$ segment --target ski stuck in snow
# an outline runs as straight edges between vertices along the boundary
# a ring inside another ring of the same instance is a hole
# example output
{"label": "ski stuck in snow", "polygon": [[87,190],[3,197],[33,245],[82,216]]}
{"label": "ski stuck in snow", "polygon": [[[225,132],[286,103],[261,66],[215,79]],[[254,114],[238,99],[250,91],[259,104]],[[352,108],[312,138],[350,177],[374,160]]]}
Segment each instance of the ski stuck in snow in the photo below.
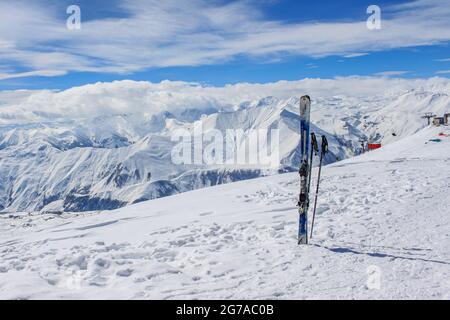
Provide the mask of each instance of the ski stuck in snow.
{"label": "ski stuck in snow", "polygon": [[[300,145],[301,151],[300,153],[301,159],[299,171],[300,179],[300,191],[298,204],[299,216],[298,244],[308,244],[308,220],[309,198],[311,186],[311,183],[313,156],[318,155],[319,151],[317,140],[315,133],[310,131],[310,121],[311,101],[309,96],[303,96],[300,100],[300,130],[301,138]],[[320,181],[321,169],[324,155],[328,152],[328,142],[324,134],[322,140],[317,183],[315,197],[313,216],[311,227],[311,237],[312,237]]]}
{"label": "ski stuck in snow", "polygon": [[307,217],[309,202],[309,177],[310,169],[309,171],[310,163],[309,155],[310,147],[309,149],[310,131],[310,111],[311,101],[309,96],[303,96],[300,100],[300,149],[301,147],[300,154],[301,158],[299,171],[300,179],[300,191],[298,204],[299,216],[298,244],[308,244]]}

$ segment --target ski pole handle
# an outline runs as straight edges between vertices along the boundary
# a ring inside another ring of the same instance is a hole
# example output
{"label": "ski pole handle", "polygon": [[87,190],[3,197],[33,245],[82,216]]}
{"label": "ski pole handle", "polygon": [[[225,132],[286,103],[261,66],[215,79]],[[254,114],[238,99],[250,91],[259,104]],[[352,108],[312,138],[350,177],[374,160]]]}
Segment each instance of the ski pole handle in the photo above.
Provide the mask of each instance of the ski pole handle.
{"label": "ski pole handle", "polygon": [[312,149],[313,149],[315,154],[317,155],[319,150],[317,141],[316,136],[314,132],[312,132],[311,135],[311,143]]}
{"label": "ski pole handle", "polygon": [[327,139],[325,135],[322,135],[322,144],[321,149],[323,150],[321,150],[323,154],[327,153],[328,151],[328,143]]}

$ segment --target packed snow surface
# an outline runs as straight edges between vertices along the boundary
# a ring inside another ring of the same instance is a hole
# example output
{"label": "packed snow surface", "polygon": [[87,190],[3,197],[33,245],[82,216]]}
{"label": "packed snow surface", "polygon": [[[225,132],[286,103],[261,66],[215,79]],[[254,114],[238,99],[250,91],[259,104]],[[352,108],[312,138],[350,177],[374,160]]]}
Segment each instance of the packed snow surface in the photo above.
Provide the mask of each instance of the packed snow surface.
{"label": "packed snow surface", "polygon": [[450,131],[447,127],[435,128],[429,127],[376,151],[326,166],[323,171],[314,236],[308,245],[298,246],[296,239],[298,217],[296,207],[298,188],[298,174],[289,173],[202,189],[132,205],[113,211],[55,215],[45,214],[14,214],[0,216],[0,299],[114,299],[201,299],[205,298],[232,299],[341,299],[391,298],[408,299],[450,299],[450,207],[449,203],[450,179]]}

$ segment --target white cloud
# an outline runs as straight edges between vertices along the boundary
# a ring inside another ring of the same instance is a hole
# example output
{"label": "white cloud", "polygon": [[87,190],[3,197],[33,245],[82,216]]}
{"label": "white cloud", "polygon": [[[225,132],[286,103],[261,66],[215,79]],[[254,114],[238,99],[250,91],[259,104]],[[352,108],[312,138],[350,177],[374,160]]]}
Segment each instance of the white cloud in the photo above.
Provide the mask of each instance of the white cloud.
{"label": "white cloud", "polygon": [[364,56],[369,55],[369,53],[354,53],[350,54],[344,55],[345,58],[352,58]]}
{"label": "white cloud", "polygon": [[305,65],[308,67],[306,68],[311,69],[315,69],[319,67],[315,64],[313,63],[309,63]]}
{"label": "white cloud", "polygon": [[82,21],[82,30],[67,30],[61,15],[66,8],[54,7],[59,2],[51,2],[53,5],[42,5],[30,0],[2,0],[0,4],[0,59],[4,62],[30,72],[42,70],[107,72],[114,73],[128,73],[156,67],[177,66],[190,66],[219,63],[241,55],[271,59],[286,55],[305,55],[315,57],[334,55],[354,57],[376,51],[397,48],[442,43],[450,40],[450,6],[443,0],[419,0],[406,4],[382,7],[383,26],[381,30],[368,31],[365,21],[344,22],[294,23],[266,19],[254,1],[244,1],[225,4],[216,1],[198,0],[187,1],[165,0],[123,0],[119,3],[126,17]]}
{"label": "white cloud", "polygon": [[442,62],[450,62],[450,58],[446,58],[448,59],[438,59],[435,61]]}
{"label": "white cloud", "polygon": [[30,77],[38,76],[45,77],[49,77],[58,76],[66,74],[67,73],[63,70],[36,70],[38,71],[33,71],[17,73],[0,73],[0,80],[17,78]]}
{"label": "white cloud", "polygon": [[[450,79],[445,78],[417,79],[405,79],[378,77],[354,77],[327,79],[305,79],[297,81],[282,81],[264,84],[242,83],[220,87],[204,86],[195,83],[164,81],[160,83],[140,82],[126,80],[107,83],[98,83],[70,89],[58,92],[45,90],[41,91],[18,91],[0,92],[0,124],[63,119],[72,119],[102,116],[102,115],[131,113],[149,115],[165,111],[175,112],[185,110],[189,108],[226,110],[240,103],[272,96],[282,99],[309,94],[315,99],[319,97],[340,96],[366,97],[396,93],[402,93],[414,89],[423,88],[437,92],[450,92]],[[46,112],[51,118],[46,119]]]}
{"label": "white cloud", "polygon": [[440,70],[442,71],[437,71],[436,74],[450,74],[450,70]]}
{"label": "white cloud", "polygon": [[380,72],[375,74],[375,76],[389,77],[393,76],[397,76],[404,75],[410,73],[410,71],[383,71],[385,72]]}

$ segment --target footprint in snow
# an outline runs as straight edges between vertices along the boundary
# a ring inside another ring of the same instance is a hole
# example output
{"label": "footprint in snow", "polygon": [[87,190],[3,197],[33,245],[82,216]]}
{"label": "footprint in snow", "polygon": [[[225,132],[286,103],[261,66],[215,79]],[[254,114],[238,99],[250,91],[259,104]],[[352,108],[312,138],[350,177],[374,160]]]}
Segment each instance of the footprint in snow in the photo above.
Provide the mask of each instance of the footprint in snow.
{"label": "footprint in snow", "polygon": [[127,277],[131,276],[131,274],[135,271],[131,269],[123,269],[125,270],[120,270],[115,274],[118,276],[123,277]]}

